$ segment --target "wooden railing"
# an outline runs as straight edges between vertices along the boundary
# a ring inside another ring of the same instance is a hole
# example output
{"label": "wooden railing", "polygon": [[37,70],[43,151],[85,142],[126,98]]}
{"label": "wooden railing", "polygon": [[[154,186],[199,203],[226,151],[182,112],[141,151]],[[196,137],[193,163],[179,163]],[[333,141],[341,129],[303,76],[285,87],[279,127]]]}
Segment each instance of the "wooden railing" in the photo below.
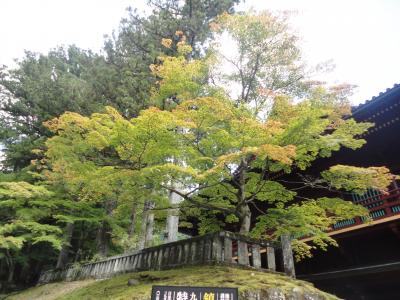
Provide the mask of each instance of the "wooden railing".
{"label": "wooden railing", "polygon": [[[89,278],[103,278],[126,272],[132,272],[150,270],[158,270],[169,269],[182,266],[191,265],[223,264],[238,265],[260,269],[266,269],[272,271],[281,271],[294,278],[295,274],[292,251],[289,237],[284,235],[281,239],[281,245],[263,240],[251,239],[247,237],[229,232],[220,232],[178,241],[148,248],[128,254],[110,257],[100,261],[73,266],[62,269],[56,269],[47,271],[42,273],[39,280],[39,284],[64,280],[68,281],[79,280]],[[277,261],[277,256],[274,254],[279,250],[282,261]]]}
{"label": "wooden railing", "polygon": [[[396,188],[391,190],[385,194],[377,192],[369,192],[363,196],[353,196],[353,202],[364,206],[370,211],[369,215],[372,220],[384,219],[395,215],[400,214],[400,188]],[[358,225],[363,224],[366,220],[362,217],[357,217],[352,219],[341,221],[337,223],[333,226],[333,231]]]}

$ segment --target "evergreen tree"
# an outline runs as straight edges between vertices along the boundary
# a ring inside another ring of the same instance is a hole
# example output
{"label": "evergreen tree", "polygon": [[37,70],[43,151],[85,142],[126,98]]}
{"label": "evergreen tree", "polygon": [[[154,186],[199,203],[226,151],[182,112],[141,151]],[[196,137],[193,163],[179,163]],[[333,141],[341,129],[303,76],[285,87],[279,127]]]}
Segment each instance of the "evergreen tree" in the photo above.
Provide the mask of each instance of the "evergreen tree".
{"label": "evergreen tree", "polygon": [[43,141],[51,134],[41,123],[59,116],[66,111],[71,111],[86,115],[101,111],[104,105],[111,105],[127,117],[137,116],[138,112],[149,104],[151,90],[157,80],[148,67],[162,54],[174,55],[174,50],[162,47],[161,38],[178,38],[174,32],[181,31],[185,33],[196,51],[193,54],[199,56],[205,42],[210,36],[209,22],[225,11],[233,12],[233,6],[239,0],[209,1],[184,1],[168,0],[164,1],[148,1],[153,10],[149,16],[145,17],[130,9],[128,18],[122,20],[116,37],[106,39],[104,47],[105,57],[73,46],[56,48],[45,55],[28,52],[15,69],[0,68],[0,111],[3,117],[0,124],[0,140],[5,148],[5,167],[14,170],[20,170],[37,157],[31,150],[43,148]]}
{"label": "evergreen tree", "polygon": [[101,110],[104,105],[113,105],[112,98],[108,95],[113,76],[106,64],[104,58],[89,51],[82,50],[74,46],[66,48],[58,48],[51,51],[47,55],[43,55],[27,52],[25,58],[19,62],[16,69],[3,69],[0,73],[0,109],[2,114],[0,136],[2,142],[5,147],[5,166],[14,170],[19,170],[28,165],[33,158],[37,157],[31,150],[43,148],[43,142],[51,133],[43,126],[43,122],[60,115],[66,111],[75,111],[85,115]]}

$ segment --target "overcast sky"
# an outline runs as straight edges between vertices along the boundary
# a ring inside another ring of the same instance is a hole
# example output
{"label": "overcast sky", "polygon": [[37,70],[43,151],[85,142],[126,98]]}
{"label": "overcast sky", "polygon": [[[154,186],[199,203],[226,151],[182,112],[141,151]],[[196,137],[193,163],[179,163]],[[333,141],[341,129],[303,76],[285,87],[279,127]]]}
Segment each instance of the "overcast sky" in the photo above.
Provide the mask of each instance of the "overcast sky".
{"label": "overcast sky", "polygon": [[[246,9],[251,6],[256,9],[287,10],[294,11],[292,22],[293,26],[302,38],[301,44],[308,63],[312,65],[332,58],[336,65],[335,71],[323,78],[332,83],[351,83],[359,86],[356,95],[352,97],[354,103],[363,102],[396,83],[400,81],[400,1],[395,0],[266,0],[247,0],[245,4],[239,7]],[[126,6],[138,7],[142,11],[146,6],[146,0],[0,0],[0,64],[12,65],[13,59],[22,57],[24,49],[46,53],[49,49],[59,45],[75,44],[79,47],[99,51],[103,43],[103,34],[109,34],[118,27],[120,19],[126,15]]]}

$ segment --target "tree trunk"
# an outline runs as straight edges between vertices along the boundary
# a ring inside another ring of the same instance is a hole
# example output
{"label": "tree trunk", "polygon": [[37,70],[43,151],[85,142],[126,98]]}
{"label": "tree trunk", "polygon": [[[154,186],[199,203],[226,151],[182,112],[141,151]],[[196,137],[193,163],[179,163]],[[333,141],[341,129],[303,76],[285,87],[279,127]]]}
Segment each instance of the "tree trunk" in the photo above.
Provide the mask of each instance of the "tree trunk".
{"label": "tree trunk", "polygon": [[58,258],[56,268],[64,268],[67,263],[71,245],[70,244],[72,238],[74,227],[74,223],[67,223],[66,227],[65,228],[64,238],[64,242],[61,250],[58,256]]}
{"label": "tree trunk", "polygon": [[9,266],[9,271],[7,281],[9,283],[11,283],[13,280],[15,268],[15,264],[12,262]]}
{"label": "tree trunk", "polygon": [[[172,242],[177,241],[178,237],[179,217],[179,209],[177,208],[173,208],[168,210],[167,222],[166,226],[167,238],[167,242]],[[171,206],[176,206],[183,201],[183,198],[177,194],[173,192],[169,192],[169,202]]]}
{"label": "tree trunk", "polygon": [[240,234],[247,234],[250,232],[251,220],[251,212],[249,206],[246,202],[245,190],[246,178],[246,171],[248,164],[246,160],[242,159],[240,164],[238,168],[238,175],[237,179],[238,183],[238,195],[237,193],[239,206]]}
{"label": "tree trunk", "polygon": [[153,238],[154,220],[154,213],[150,210],[154,208],[154,202],[150,202],[149,206],[149,210],[147,214],[146,227],[145,243],[145,247],[151,247],[153,244]]}
{"label": "tree trunk", "polygon": [[109,227],[107,222],[103,221],[98,229],[96,238],[97,248],[98,254],[103,257],[107,257],[109,250],[109,242],[110,238]]}
{"label": "tree trunk", "polygon": [[12,257],[9,252],[10,251],[6,250],[6,259],[7,259],[9,274],[8,272],[7,282],[10,283],[13,281],[14,274],[15,270],[15,264]]}
{"label": "tree trunk", "polygon": [[244,205],[242,205],[240,209],[240,225],[241,225],[240,229],[240,233],[243,234],[247,234],[250,232],[251,220],[251,211],[248,205],[246,204]]}
{"label": "tree trunk", "polygon": [[154,215],[151,211],[154,207],[154,202],[152,201],[146,201],[144,205],[142,217],[141,232],[138,247],[138,249],[143,249],[151,245],[153,238],[154,219]]}
{"label": "tree trunk", "polygon": [[76,248],[77,250],[75,253],[75,255],[74,262],[78,262],[83,259],[83,253],[82,246],[87,237],[87,232],[85,229],[85,223],[81,222],[81,225],[79,230],[80,234],[77,244]]}
{"label": "tree trunk", "polygon": [[138,243],[138,248],[139,250],[144,249],[145,245],[146,234],[147,218],[147,200],[144,204],[142,215],[142,219],[141,226],[140,235]]}
{"label": "tree trunk", "polygon": [[[109,246],[111,238],[111,229],[108,223],[109,222],[103,221],[100,228],[98,229],[96,238],[97,244],[98,253],[103,257],[107,256],[109,252]],[[116,205],[116,201],[110,200],[105,203],[105,207],[107,215],[108,216],[112,216],[113,212],[114,209]]]}
{"label": "tree trunk", "polygon": [[135,231],[136,215],[137,204],[135,202],[132,206],[130,218],[130,222],[128,230],[128,234],[129,238],[132,238],[134,234]]}

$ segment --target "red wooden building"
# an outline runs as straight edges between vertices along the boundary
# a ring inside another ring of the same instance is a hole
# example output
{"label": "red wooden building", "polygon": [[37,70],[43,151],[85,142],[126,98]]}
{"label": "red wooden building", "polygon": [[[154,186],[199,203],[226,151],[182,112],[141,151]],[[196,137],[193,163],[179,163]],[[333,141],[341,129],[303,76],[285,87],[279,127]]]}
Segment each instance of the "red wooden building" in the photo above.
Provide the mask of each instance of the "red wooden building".
{"label": "red wooden building", "polygon": [[[388,194],[383,194],[374,190],[370,190],[364,195],[347,195],[347,200],[360,204],[369,209],[372,222],[367,224],[362,218],[349,219],[336,224],[330,234],[339,242],[339,247],[330,247],[327,252],[321,251],[315,253],[313,258],[297,264],[296,269],[299,278],[305,279],[314,283],[316,287],[335,294],[346,299],[400,299],[400,181],[393,181]],[[353,109],[352,117],[358,121],[366,121],[376,123],[363,137],[368,143],[358,150],[343,149],[328,159],[319,159],[310,172],[318,172],[336,164],[345,164],[363,167],[374,166],[387,166],[393,174],[400,174],[400,85],[398,84],[359,106]]]}

